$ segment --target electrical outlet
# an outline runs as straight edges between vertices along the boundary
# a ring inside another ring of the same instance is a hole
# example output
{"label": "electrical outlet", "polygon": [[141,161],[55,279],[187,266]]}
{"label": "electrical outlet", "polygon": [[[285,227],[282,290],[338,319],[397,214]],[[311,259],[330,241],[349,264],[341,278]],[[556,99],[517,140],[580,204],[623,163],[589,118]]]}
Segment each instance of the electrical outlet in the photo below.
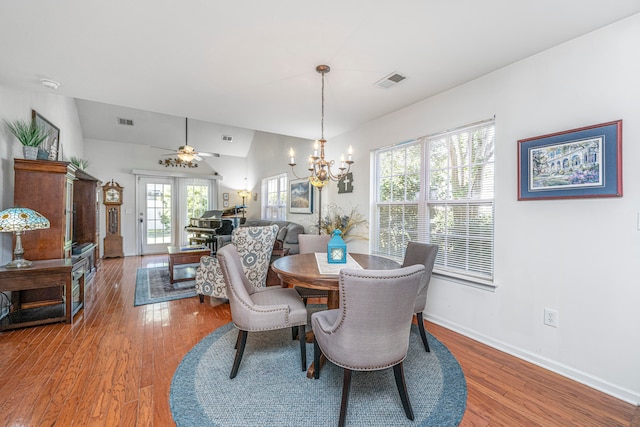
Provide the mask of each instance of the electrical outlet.
{"label": "electrical outlet", "polygon": [[554,310],[546,308],[544,310],[544,324],[548,326],[555,327],[557,328],[559,325],[559,315],[557,310]]}

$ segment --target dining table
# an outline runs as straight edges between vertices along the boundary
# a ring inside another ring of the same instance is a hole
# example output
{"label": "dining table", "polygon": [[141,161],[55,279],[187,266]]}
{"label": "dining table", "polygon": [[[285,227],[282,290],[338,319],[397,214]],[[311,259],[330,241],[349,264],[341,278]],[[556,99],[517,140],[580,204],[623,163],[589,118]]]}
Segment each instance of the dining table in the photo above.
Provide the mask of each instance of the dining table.
{"label": "dining table", "polygon": [[328,290],[327,308],[332,309],[339,307],[339,269],[344,268],[349,268],[353,267],[366,269],[383,270],[400,268],[400,264],[394,260],[378,255],[355,253],[349,253],[347,257],[349,262],[345,264],[328,264],[331,272],[324,272],[320,269],[326,266],[327,253],[307,253],[286,256],[279,258],[273,262],[271,267],[278,276],[284,285],[305,287],[307,288]]}
{"label": "dining table", "polygon": [[[347,264],[335,264],[327,263],[327,253],[306,253],[286,256],[279,258],[272,263],[271,267],[281,280],[283,286],[297,286],[328,291],[327,304],[328,309],[339,309],[339,271],[343,268],[358,268],[374,270],[386,270],[400,268],[400,264],[394,260],[378,255],[355,253],[347,253]],[[307,378],[313,378],[315,367],[312,362],[307,372]],[[306,342],[313,342],[313,331],[307,333]]]}

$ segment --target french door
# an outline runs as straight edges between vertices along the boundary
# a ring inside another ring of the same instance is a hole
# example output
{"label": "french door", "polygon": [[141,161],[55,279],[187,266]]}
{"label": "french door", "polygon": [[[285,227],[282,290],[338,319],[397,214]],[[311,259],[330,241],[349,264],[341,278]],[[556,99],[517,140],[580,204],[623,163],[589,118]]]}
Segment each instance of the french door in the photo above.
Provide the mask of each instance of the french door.
{"label": "french door", "polygon": [[176,212],[176,201],[174,189],[174,182],[173,178],[149,177],[140,177],[138,185],[138,202],[139,210],[138,214],[139,236],[141,240],[140,249],[140,254],[149,254],[166,252],[168,246],[175,246],[174,217],[173,212]]}

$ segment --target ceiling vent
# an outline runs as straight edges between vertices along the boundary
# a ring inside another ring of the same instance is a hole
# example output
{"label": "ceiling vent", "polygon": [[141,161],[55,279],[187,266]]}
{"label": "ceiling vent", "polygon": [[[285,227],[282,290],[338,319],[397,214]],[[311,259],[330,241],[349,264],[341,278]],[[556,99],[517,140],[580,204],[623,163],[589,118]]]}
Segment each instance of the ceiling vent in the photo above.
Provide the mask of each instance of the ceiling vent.
{"label": "ceiling vent", "polygon": [[118,118],[118,123],[119,125],[128,126],[134,126],[134,123],[132,119]]}
{"label": "ceiling vent", "polygon": [[378,87],[385,88],[389,88],[401,82],[407,78],[407,77],[398,73],[393,72],[377,82],[374,85]]}
{"label": "ceiling vent", "polygon": [[231,143],[233,141],[233,137],[230,135],[222,135],[222,141],[229,143]]}

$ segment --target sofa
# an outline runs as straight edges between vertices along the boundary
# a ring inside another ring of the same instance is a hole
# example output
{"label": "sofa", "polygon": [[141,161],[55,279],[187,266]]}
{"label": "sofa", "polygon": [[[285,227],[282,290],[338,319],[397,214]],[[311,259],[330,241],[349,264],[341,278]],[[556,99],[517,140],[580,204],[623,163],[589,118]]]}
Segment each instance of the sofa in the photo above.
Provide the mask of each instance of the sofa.
{"label": "sofa", "polygon": [[[277,225],[278,227],[278,231],[274,248],[278,249],[289,248],[289,255],[298,254],[299,252],[298,234],[304,234],[304,227],[299,224],[287,221],[248,219],[239,227],[249,227]],[[220,248],[225,245],[231,243],[231,236],[224,235],[222,236],[217,236],[217,248]]]}

